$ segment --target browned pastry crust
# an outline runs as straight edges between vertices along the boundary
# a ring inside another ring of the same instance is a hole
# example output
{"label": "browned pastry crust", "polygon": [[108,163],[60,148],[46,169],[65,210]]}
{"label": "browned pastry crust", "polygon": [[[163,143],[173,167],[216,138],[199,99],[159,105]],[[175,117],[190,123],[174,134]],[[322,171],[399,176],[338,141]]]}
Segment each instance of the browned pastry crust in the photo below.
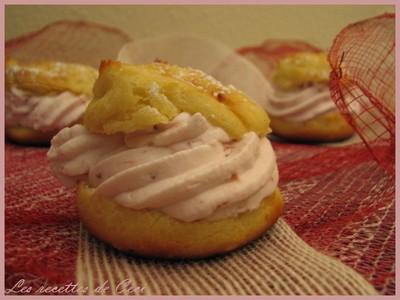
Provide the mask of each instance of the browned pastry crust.
{"label": "browned pastry crust", "polygon": [[13,87],[38,95],[68,91],[77,94],[81,94],[92,95],[93,84],[97,77],[98,73],[94,68],[84,65],[58,62],[54,61],[44,61],[28,63],[24,63],[12,58],[7,58],[6,63],[6,87],[9,91]]}
{"label": "browned pastry crust", "polygon": [[346,139],[352,136],[354,131],[341,114],[337,111],[333,111],[321,115],[310,120],[302,122],[293,122],[270,116],[272,132],[275,135],[295,141],[312,142],[334,142]]}
{"label": "browned pastry crust", "polygon": [[167,123],[177,116],[180,112],[186,112],[192,114],[199,112],[212,124],[225,130],[232,138],[239,139],[248,131],[253,131],[262,137],[270,131],[268,116],[262,108],[242,92],[233,87],[225,87],[213,78],[198,70],[161,63],[155,63],[143,65],[129,65],[114,61],[103,61],[100,67],[99,77],[94,86],[94,96],[85,113],[83,124],[89,131],[102,134],[127,133],[137,130],[149,128],[157,124]]}
{"label": "browned pastry crust", "polygon": [[32,129],[23,127],[10,127],[5,130],[6,137],[10,140],[19,144],[30,145],[49,145],[51,138],[58,132],[54,131],[47,131],[45,132]]}
{"label": "browned pastry crust", "polygon": [[275,223],[283,211],[283,201],[278,187],[272,195],[264,199],[259,208],[236,216],[214,221],[183,222],[154,210],[136,210],[124,207],[109,199],[93,196],[93,189],[82,183],[79,189],[78,206],[81,220],[93,235],[119,249],[144,256],[167,258],[198,258],[227,252],[235,249],[257,238]]}

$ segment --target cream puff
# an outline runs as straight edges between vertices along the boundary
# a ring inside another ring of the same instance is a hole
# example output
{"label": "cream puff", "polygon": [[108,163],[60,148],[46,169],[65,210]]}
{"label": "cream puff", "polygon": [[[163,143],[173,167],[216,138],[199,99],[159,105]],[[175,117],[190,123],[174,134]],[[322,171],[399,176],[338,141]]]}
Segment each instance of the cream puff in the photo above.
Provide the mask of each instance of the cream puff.
{"label": "cream puff", "polygon": [[[330,71],[330,67],[325,53],[311,46],[305,49],[303,44],[299,44],[303,47],[297,50],[292,47],[287,47],[282,55],[268,53],[267,55],[258,57],[260,62],[264,59],[269,60],[268,67],[260,67],[271,84],[271,89],[267,97],[265,107],[271,119],[271,129],[275,135],[295,141],[330,142],[339,141],[348,138],[353,134],[353,130],[338,110],[330,95],[328,84]],[[257,60],[252,57],[253,62],[258,65]],[[280,45],[275,43],[276,48]]]}
{"label": "cream puff", "polygon": [[85,113],[83,124],[63,129],[53,138],[48,155],[49,164],[55,175],[67,186],[79,185],[77,202],[81,220],[91,233],[116,248],[144,256],[168,258],[186,258],[205,257],[233,250],[255,239],[274,224],[283,211],[283,200],[278,187],[278,172],[275,155],[270,142],[264,135],[269,132],[269,119],[263,109],[234,87],[226,87],[201,71],[160,63],[144,65],[129,65],[112,61],[102,62],[99,77],[94,86],[94,96]]}
{"label": "cream puff", "polygon": [[44,61],[28,63],[9,58],[6,62],[5,80],[6,84],[5,99],[5,133],[9,139],[19,143],[28,144],[48,144],[51,138],[61,129],[76,123],[80,120],[92,95],[92,90],[98,71],[88,66],[50,61]]}

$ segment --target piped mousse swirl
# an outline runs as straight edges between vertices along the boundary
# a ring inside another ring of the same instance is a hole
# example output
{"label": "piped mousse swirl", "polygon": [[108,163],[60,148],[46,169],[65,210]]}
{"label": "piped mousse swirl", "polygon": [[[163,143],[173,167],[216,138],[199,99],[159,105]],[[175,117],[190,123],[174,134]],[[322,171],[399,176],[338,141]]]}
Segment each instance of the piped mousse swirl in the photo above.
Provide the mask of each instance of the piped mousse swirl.
{"label": "piped mousse swirl", "polygon": [[328,84],[330,71],[330,67],[325,52],[306,52],[300,51],[284,56],[277,61],[277,66],[271,79],[272,86],[269,92],[266,108],[269,114],[273,117],[282,119],[291,122],[301,122],[310,120],[320,115],[336,110],[335,104],[331,98]]}
{"label": "piped mousse swirl", "polygon": [[147,209],[157,210],[181,221],[190,222],[200,220],[214,220],[234,216],[244,212],[258,208],[263,199],[273,193],[277,187],[278,175],[275,155],[269,140],[249,131],[239,140],[234,140],[222,129],[211,124],[200,113],[190,114],[182,112],[167,124],[156,125],[149,129],[135,131],[127,134],[123,133],[109,135],[93,134],[81,125],[63,129],[54,137],[48,155],[50,166],[56,176],[67,186],[72,186],[82,181],[86,182],[94,191],[95,195],[105,197],[125,207],[138,210]]}
{"label": "piped mousse swirl", "polygon": [[266,103],[266,109],[271,116],[281,118],[288,121],[299,122],[306,121],[328,112],[336,110],[335,104],[331,98],[329,89],[326,84],[318,84],[292,91],[280,91],[279,89],[271,90],[271,92]]}
{"label": "piped mousse swirl", "polygon": [[35,95],[14,87],[6,91],[5,100],[5,119],[7,127],[26,127],[41,131],[56,131],[75,123],[82,117],[90,99],[86,94],[77,95],[67,91],[56,94],[44,95]]}

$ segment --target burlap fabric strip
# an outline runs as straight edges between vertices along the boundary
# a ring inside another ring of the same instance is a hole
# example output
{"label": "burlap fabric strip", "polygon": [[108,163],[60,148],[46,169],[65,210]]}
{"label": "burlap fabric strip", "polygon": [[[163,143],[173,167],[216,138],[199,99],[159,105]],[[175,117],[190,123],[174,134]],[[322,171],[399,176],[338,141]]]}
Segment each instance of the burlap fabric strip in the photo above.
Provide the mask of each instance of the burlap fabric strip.
{"label": "burlap fabric strip", "polygon": [[[337,260],[320,253],[301,240],[284,220],[279,220],[272,230],[254,243],[240,250],[225,256],[197,261],[182,261],[174,262],[140,259],[123,255],[99,242],[89,235],[86,230],[82,229],[78,256],[77,275],[77,280],[82,288],[88,287],[87,293],[81,294],[97,294],[129,295],[135,287],[143,287],[142,292],[146,295],[373,295],[377,293],[365,279],[353,270]],[[109,290],[103,292],[96,288],[100,286],[106,281]]]}

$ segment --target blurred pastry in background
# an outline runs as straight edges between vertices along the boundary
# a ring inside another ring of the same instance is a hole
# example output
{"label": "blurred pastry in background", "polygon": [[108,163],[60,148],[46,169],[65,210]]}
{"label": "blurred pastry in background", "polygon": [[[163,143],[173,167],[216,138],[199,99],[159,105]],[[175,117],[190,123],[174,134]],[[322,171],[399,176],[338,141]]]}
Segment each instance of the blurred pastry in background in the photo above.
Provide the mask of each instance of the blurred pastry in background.
{"label": "blurred pastry in background", "polygon": [[[271,128],[274,135],[296,141],[317,142],[333,142],[343,140],[352,136],[353,130],[336,108],[335,104],[331,98],[328,84],[329,80],[330,68],[325,52],[303,42],[289,42],[267,41],[259,48],[244,48],[238,51],[257,65],[272,85],[265,106],[271,120]],[[261,51],[265,45],[266,51]]]}
{"label": "blurred pastry in background", "polygon": [[42,145],[48,144],[53,136],[61,129],[79,122],[92,96],[92,88],[98,74],[97,70],[89,66],[51,61],[42,61],[25,63],[9,57],[6,61],[5,80],[5,129],[6,137],[15,142],[23,144]]}

